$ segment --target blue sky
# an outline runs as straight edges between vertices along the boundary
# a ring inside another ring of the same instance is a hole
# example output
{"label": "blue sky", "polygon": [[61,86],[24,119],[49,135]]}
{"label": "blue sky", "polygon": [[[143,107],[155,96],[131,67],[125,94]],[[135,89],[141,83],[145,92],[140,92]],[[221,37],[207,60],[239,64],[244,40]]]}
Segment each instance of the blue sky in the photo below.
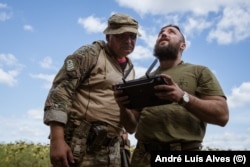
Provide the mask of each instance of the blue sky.
{"label": "blue sky", "polygon": [[[134,62],[137,77],[142,76],[153,60],[152,51],[159,29],[166,24],[176,24],[180,26],[186,38],[188,46],[183,55],[183,61],[192,63],[205,65],[210,68],[216,75],[227,96],[230,110],[230,119],[225,128],[209,124],[204,141],[204,146],[227,149],[250,149],[250,76],[247,71],[250,64],[249,58],[250,38],[250,1],[246,0],[188,0],[156,0],[107,0],[103,1],[97,0],[56,0],[52,1],[48,0],[38,1],[28,0],[24,1],[8,0],[0,0],[0,99],[1,103],[0,120],[0,142],[5,143],[23,140],[30,142],[49,143],[47,137],[49,133],[49,128],[43,124],[43,106],[53,79],[63,62],[65,57],[84,44],[88,44],[95,40],[105,39],[103,31],[107,24],[107,19],[114,13],[127,13],[139,21],[142,37],[138,38],[135,52],[129,56]],[[136,141],[131,135],[132,145],[135,145]]]}

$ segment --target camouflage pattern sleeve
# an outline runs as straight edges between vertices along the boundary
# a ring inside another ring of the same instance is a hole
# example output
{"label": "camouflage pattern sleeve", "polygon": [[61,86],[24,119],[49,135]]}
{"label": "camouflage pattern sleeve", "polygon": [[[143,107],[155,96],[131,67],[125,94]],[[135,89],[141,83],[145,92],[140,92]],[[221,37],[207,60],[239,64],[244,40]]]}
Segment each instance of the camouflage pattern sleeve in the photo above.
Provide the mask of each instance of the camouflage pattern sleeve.
{"label": "camouflage pattern sleeve", "polygon": [[90,69],[92,69],[95,64],[94,62],[97,61],[98,57],[99,51],[97,51],[98,46],[93,44],[91,45],[86,45],[81,47],[72,54],[67,57],[64,62],[63,66],[57,74],[54,79],[53,84],[50,90],[47,98],[45,102],[44,113],[44,123],[48,125],[50,122],[54,121],[66,124],[68,119],[68,113],[70,106],[71,108],[73,98],[75,98],[74,94],[80,82],[82,82],[87,75]]}

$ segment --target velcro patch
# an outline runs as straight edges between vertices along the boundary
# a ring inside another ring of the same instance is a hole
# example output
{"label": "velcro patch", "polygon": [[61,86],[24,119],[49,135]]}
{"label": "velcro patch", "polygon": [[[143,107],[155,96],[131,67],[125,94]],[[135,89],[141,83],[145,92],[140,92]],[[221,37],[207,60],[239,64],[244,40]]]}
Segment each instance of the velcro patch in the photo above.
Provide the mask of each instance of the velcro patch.
{"label": "velcro patch", "polygon": [[72,71],[75,67],[74,61],[72,59],[68,59],[66,62],[66,70],[68,71]]}

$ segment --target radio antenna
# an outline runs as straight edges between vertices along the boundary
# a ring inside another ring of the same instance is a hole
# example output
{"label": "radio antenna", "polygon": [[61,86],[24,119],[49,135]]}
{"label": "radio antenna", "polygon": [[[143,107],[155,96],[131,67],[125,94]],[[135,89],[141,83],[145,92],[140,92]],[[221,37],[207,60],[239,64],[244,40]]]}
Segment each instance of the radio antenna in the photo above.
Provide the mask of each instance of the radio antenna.
{"label": "radio antenna", "polygon": [[122,79],[124,83],[126,83],[126,79],[129,74],[133,68],[133,64],[131,64],[131,65],[124,75]]}
{"label": "radio antenna", "polygon": [[152,70],[156,64],[158,60],[156,57],[155,59],[148,69],[145,74],[148,79],[149,77],[149,75]]}

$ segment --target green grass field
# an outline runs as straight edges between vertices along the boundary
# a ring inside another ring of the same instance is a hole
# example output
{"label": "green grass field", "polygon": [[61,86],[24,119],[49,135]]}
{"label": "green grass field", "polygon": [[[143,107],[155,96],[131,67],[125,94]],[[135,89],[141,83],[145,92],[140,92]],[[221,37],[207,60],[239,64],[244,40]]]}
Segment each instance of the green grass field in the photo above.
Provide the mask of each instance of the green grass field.
{"label": "green grass field", "polygon": [[[49,156],[49,145],[36,144],[32,143],[28,143],[23,141],[19,141],[19,142],[3,144],[0,143],[0,166],[3,167],[51,167]],[[203,151],[220,151],[219,149],[215,149],[207,147],[208,148],[203,148]],[[133,153],[135,146],[131,146],[131,153]]]}
{"label": "green grass field", "polygon": [[49,145],[36,144],[23,142],[23,141],[18,142],[5,144],[0,144],[0,166],[5,167],[51,167],[49,159]]}

